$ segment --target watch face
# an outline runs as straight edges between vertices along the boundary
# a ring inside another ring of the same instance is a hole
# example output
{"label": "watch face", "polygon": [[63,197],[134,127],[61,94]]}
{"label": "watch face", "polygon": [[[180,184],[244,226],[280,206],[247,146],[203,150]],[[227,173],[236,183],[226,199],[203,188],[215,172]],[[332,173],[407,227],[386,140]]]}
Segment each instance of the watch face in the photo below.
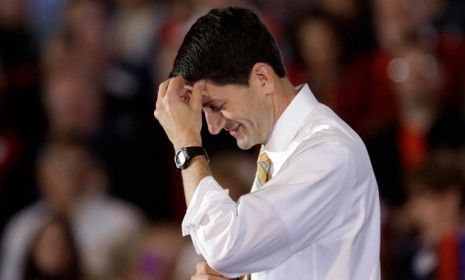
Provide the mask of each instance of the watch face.
{"label": "watch face", "polygon": [[176,154],[174,159],[176,166],[179,170],[188,168],[190,162],[192,158],[198,156],[202,155],[206,157],[207,161],[209,161],[208,156],[204,148],[196,146],[193,146],[189,147],[181,148]]}
{"label": "watch face", "polygon": [[175,161],[175,162],[177,166],[181,166],[185,164],[186,160],[186,153],[184,151],[180,151],[176,154]]}

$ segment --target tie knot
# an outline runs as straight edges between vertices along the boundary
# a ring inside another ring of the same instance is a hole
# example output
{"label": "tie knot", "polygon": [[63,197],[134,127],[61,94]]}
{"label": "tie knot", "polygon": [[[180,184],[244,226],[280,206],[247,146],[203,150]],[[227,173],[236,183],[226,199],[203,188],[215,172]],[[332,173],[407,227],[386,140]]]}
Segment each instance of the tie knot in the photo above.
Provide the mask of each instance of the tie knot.
{"label": "tie knot", "polygon": [[266,153],[261,153],[258,158],[257,161],[257,169],[256,178],[254,182],[254,184],[252,188],[252,192],[257,190],[261,188],[271,177],[271,170],[272,162]]}
{"label": "tie knot", "polygon": [[266,153],[261,153],[263,154],[260,154],[257,160],[257,163],[264,163],[270,165],[272,164],[272,162]]}

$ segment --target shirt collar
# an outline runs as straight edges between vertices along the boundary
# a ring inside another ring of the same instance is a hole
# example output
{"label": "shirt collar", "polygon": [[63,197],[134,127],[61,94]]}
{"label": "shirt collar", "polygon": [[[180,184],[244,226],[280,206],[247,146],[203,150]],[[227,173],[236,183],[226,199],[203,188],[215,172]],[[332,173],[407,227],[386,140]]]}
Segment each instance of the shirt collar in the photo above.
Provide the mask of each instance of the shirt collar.
{"label": "shirt collar", "polygon": [[318,103],[312,92],[307,84],[296,86],[298,92],[277,121],[267,141],[262,149],[268,153],[281,152],[286,150],[294,137],[295,137],[299,129],[309,113]]}

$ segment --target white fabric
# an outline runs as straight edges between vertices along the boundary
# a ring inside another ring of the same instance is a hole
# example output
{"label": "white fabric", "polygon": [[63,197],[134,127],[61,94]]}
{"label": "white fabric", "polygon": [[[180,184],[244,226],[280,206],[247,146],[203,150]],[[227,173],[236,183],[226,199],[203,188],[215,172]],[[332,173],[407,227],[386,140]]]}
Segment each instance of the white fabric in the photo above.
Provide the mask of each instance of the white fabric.
{"label": "white fabric", "polygon": [[363,280],[380,279],[379,251],[380,247],[380,211],[377,185],[365,146],[357,134],[327,107],[317,102],[308,86],[304,85],[277,122],[264,148],[273,163],[272,178],[259,191],[242,196],[236,204],[212,177],[206,177],[199,183],[182,223],[183,235],[190,235],[197,252],[202,254],[211,266],[228,277],[237,277],[251,272],[253,280],[346,279]]}

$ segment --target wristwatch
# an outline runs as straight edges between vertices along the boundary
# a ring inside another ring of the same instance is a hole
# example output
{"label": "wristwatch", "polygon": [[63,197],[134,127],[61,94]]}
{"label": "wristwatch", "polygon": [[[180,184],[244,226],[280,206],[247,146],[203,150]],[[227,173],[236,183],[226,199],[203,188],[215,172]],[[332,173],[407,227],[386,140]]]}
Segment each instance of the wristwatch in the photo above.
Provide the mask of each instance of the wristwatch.
{"label": "wristwatch", "polygon": [[186,147],[182,148],[176,152],[174,160],[175,162],[176,168],[179,170],[183,170],[189,167],[191,159],[195,157],[201,155],[205,156],[205,157],[208,163],[209,162],[209,158],[207,153],[205,149],[203,147],[199,146],[189,146],[191,147]]}

